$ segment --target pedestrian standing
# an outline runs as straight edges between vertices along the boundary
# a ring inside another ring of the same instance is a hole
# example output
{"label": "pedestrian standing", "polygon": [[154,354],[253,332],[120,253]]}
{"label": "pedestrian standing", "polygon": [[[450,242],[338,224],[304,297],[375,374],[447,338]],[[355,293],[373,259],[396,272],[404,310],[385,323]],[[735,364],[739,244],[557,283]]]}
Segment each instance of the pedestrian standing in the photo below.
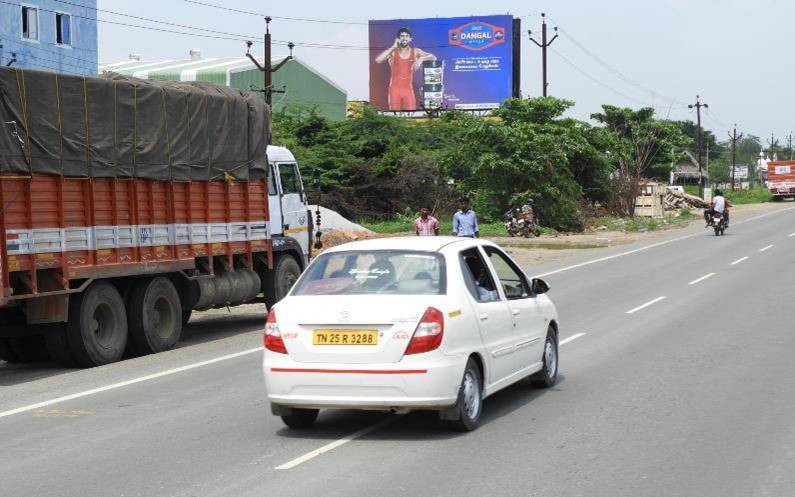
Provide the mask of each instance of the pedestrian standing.
{"label": "pedestrian standing", "polygon": [[420,209],[420,215],[414,222],[415,231],[417,236],[439,236],[439,222],[435,217],[431,216],[427,208],[424,207]]}
{"label": "pedestrian standing", "polygon": [[479,237],[479,232],[477,218],[476,214],[470,208],[468,198],[462,198],[460,201],[460,210],[455,213],[453,217],[453,236],[475,238]]}

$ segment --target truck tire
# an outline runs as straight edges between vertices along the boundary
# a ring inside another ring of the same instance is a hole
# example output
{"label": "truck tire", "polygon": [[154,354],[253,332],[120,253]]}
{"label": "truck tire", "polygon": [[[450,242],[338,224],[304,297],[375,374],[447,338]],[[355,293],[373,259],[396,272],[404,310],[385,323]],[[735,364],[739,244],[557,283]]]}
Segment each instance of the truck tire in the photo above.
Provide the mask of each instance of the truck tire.
{"label": "truck tire", "polygon": [[162,277],[141,280],[133,287],[129,302],[129,331],[132,347],[135,352],[142,355],[154,353],[172,349],[179,340],[182,329],[182,309],[180,299],[176,289],[169,279]]}
{"label": "truck tire", "polygon": [[123,299],[115,287],[108,282],[100,281],[92,284],[81,294],[72,295],[70,299],[66,338],[77,365],[81,367],[92,367],[116,362],[122,357],[127,341],[127,315]]}
{"label": "truck tire", "polygon": [[18,362],[46,362],[51,359],[47,350],[44,338],[41,334],[34,336],[30,336],[11,338],[8,339],[9,348],[14,352]]}
{"label": "truck tire", "polygon": [[59,366],[66,368],[73,368],[77,367],[77,363],[69,347],[67,336],[67,330],[65,325],[53,330],[44,335],[45,343],[51,359],[56,362]]}
{"label": "truck tire", "polygon": [[268,309],[285,297],[295,282],[301,274],[301,268],[295,258],[289,255],[281,255],[276,262],[274,270],[263,272],[262,276],[265,302]]}

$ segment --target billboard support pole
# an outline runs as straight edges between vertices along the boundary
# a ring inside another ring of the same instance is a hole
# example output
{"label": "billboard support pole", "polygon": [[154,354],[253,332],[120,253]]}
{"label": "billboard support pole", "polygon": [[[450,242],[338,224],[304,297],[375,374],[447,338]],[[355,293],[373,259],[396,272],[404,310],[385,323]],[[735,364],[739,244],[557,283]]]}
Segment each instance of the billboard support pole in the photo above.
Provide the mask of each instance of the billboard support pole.
{"label": "billboard support pole", "polygon": [[736,161],[736,145],[738,140],[743,137],[742,133],[738,135],[736,127],[736,123],[734,126],[733,133],[729,133],[729,136],[732,142],[732,191],[734,192],[736,183],[735,179]]}
{"label": "billboard support pole", "polygon": [[546,98],[548,85],[547,72],[547,48],[558,38],[557,27],[553,28],[556,33],[551,39],[547,40],[547,27],[545,13],[541,13],[542,20],[541,39],[540,43],[532,38],[532,31],[528,29],[528,33],[530,40],[542,49],[542,96]]}

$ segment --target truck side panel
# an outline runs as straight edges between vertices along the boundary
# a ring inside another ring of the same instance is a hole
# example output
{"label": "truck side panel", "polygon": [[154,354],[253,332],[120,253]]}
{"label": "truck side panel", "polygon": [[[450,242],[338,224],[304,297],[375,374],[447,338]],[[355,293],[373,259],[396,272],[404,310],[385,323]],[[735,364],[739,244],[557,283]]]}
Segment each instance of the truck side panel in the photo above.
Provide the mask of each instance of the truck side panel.
{"label": "truck side panel", "polygon": [[795,195],[795,161],[776,161],[768,163],[768,187],[771,194],[777,196],[788,196]]}
{"label": "truck side panel", "polygon": [[6,238],[1,266],[3,287],[14,289],[8,299],[14,300],[75,290],[72,280],[133,275],[198,268],[210,274],[219,261],[227,267],[253,266],[255,252],[267,256],[268,265],[272,264],[267,193],[265,180],[202,182],[175,182],[139,179],[95,178],[68,178],[46,175],[34,175],[30,177],[0,176],[0,196],[4,206],[0,219]]}

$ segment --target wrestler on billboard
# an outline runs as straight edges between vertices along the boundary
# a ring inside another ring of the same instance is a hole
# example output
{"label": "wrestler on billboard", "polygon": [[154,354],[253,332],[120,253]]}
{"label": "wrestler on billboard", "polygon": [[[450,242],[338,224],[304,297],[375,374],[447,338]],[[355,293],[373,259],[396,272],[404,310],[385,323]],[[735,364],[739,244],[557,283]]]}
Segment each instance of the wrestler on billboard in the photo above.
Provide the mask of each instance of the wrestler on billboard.
{"label": "wrestler on billboard", "polygon": [[436,56],[419,48],[410,46],[413,39],[409,28],[403,27],[398,30],[394,43],[375,58],[375,62],[380,63],[387,61],[390,66],[391,72],[388,94],[389,110],[402,111],[412,111],[418,109],[414,88],[412,83],[414,71],[420,68],[423,62],[436,60]]}

